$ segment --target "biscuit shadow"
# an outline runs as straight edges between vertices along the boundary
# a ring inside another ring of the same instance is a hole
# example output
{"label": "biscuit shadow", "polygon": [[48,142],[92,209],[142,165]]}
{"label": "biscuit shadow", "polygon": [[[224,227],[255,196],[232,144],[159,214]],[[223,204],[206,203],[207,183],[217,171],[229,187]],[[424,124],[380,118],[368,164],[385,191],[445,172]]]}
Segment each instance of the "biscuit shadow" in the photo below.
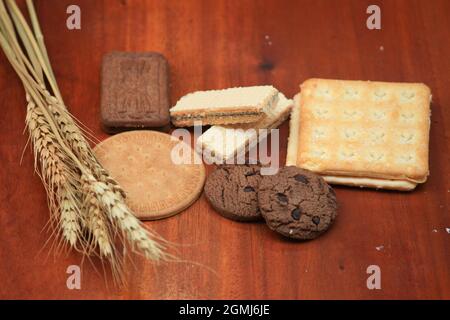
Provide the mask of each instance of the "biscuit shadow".
{"label": "biscuit shadow", "polygon": [[128,127],[130,128],[124,127],[109,127],[102,125],[101,126],[102,131],[110,135],[114,135],[119,133],[131,131],[140,131],[147,130],[156,131],[164,133],[168,133],[172,130],[172,126],[173,125],[169,124],[161,127],[143,127],[139,128],[135,127]]}
{"label": "biscuit shadow", "polygon": [[421,184],[417,185],[415,189],[407,191],[395,190],[377,188],[359,187],[355,186],[337,185],[330,184],[330,185],[333,189],[334,190],[347,191],[362,192],[368,192],[372,194],[374,193],[379,194],[399,194],[406,195],[415,193],[419,191],[424,191],[424,184]]}

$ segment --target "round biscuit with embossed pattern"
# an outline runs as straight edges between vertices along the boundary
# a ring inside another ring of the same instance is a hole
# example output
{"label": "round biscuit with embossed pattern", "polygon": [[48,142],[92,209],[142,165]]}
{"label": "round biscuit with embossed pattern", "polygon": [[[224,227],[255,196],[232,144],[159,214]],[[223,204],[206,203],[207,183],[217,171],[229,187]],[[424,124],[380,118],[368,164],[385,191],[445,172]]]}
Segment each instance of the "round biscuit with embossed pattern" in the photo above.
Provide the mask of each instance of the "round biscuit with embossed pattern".
{"label": "round biscuit with embossed pattern", "polygon": [[144,220],[153,220],[168,217],[178,213],[190,206],[201,194],[205,179],[205,168],[200,158],[190,146],[168,134],[159,132],[141,130],[143,131],[130,131],[115,135],[103,141],[94,148],[94,152],[102,165],[121,186],[127,194],[126,202],[138,218]]}

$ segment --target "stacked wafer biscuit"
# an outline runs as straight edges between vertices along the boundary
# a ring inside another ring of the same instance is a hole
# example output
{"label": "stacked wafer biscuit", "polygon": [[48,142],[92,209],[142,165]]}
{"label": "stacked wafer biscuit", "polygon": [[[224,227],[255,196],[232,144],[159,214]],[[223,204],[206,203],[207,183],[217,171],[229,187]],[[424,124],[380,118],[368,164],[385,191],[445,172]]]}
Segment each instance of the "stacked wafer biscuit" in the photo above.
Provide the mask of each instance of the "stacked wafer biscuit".
{"label": "stacked wafer biscuit", "polygon": [[205,159],[215,163],[224,163],[240,154],[244,154],[261,136],[259,129],[269,129],[278,127],[289,115],[294,104],[290,125],[290,131],[286,165],[294,165],[321,174],[327,182],[343,185],[401,190],[413,190],[418,184],[426,181],[428,174],[428,158],[431,91],[426,85],[419,83],[398,83],[318,79],[310,79],[303,83],[294,103],[271,86],[261,86],[208,91],[192,93],[180,99],[170,111],[172,122],[178,126],[192,126],[197,120],[201,125],[209,124],[214,125],[198,138],[196,146],[197,150],[202,150]]}
{"label": "stacked wafer biscuit", "polygon": [[172,123],[177,126],[212,125],[197,141],[196,147],[199,152],[203,152],[204,158],[213,163],[223,163],[239,154],[243,154],[268,132],[258,129],[272,129],[278,127],[288,116],[291,110],[293,102],[272,86],[255,86],[195,92],[182,97],[170,111]]}
{"label": "stacked wafer biscuit", "polygon": [[295,106],[291,117],[287,159],[287,165],[295,165],[319,173],[330,183],[356,186],[403,190],[413,190],[418,183],[426,182],[428,174],[428,155],[431,93],[427,85],[415,83],[395,83],[310,79],[302,84],[300,94],[295,97]]}

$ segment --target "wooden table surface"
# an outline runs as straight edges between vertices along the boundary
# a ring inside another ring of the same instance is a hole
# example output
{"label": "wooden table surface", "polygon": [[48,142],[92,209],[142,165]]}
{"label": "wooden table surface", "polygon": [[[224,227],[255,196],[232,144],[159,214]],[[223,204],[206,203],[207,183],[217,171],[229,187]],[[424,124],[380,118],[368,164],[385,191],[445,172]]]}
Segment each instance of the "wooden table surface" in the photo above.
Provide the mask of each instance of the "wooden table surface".
{"label": "wooden table surface", "polygon": [[[396,81],[425,82],[433,92],[430,156],[430,176],[428,182],[410,193],[388,192],[335,187],[340,206],[338,219],[332,229],[317,240],[301,243],[287,241],[274,234],[262,223],[249,224],[233,222],[223,218],[211,209],[203,196],[190,208],[177,216],[146,224],[177,245],[177,253],[181,258],[195,263],[166,263],[158,265],[136,259],[134,267],[129,267],[128,285],[120,290],[106,285],[104,279],[89,262],[83,264],[81,290],[69,290],[66,286],[68,265],[80,264],[80,256],[75,253],[54,257],[42,248],[49,235],[42,231],[48,219],[46,197],[38,176],[33,173],[32,153],[27,148],[21,165],[19,160],[28,137],[23,134],[25,114],[24,92],[13,70],[0,53],[0,286],[0,298],[49,298],[53,299],[116,298],[121,299],[212,298],[313,299],[332,298],[383,299],[450,298],[450,230],[449,202],[450,68],[450,0],[335,1],[242,1],[35,0],[51,60],[65,100],[74,115],[92,129],[99,139],[106,138],[99,125],[100,85],[100,67],[102,55],[113,50],[136,51],[159,51],[168,58],[171,69],[171,98],[173,103],[184,94],[196,90],[271,83],[290,97],[298,92],[300,83],[311,77]],[[371,4],[379,4],[382,15],[382,30],[366,29],[366,8]],[[81,30],[66,29],[66,9],[72,3],[81,7]],[[377,264],[381,270],[381,290],[368,290],[366,268]],[[288,130],[288,122],[281,126],[281,157],[285,159]]]}

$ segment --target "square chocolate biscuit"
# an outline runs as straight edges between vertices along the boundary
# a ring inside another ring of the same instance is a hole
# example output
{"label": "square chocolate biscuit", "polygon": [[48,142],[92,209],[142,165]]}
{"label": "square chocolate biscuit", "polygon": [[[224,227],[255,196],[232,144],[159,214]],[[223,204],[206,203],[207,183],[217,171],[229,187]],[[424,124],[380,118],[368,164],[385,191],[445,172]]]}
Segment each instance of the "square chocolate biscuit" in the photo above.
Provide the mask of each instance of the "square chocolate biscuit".
{"label": "square chocolate biscuit", "polygon": [[169,124],[169,101],[168,78],[168,62],[161,54],[152,52],[144,53],[112,52],[104,56],[102,68],[101,120],[104,128],[108,131],[116,131],[122,129],[153,127],[161,127]]}

